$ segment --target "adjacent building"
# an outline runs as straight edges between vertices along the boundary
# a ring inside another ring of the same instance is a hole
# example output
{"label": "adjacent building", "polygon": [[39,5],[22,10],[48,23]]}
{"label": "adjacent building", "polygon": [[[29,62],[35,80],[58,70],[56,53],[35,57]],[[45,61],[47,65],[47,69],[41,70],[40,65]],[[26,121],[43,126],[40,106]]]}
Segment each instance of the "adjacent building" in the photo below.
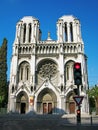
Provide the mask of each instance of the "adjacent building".
{"label": "adjacent building", "polygon": [[39,20],[31,16],[24,17],[17,23],[16,28],[16,34],[15,39],[13,45],[13,52],[11,61],[10,78],[9,88],[8,111],[11,112],[23,113],[27,113],[32,112],[30,113],[47,114],[59,114],[63,113],[70,114],[76,113],[77,106],[73,98],[76,94],[77,87],[74,83],[73,66],[75,62],[81,62],[82,80],[82,85],[79,86],[80,95],[84,96],[81,106],[81,113],[89,113],[88,97],[86,93],[88,86],[87,60],[87,58],[84,52],[84,44],[81,35],[81,28],[80,21],[75,17],[71,15],[66,15],[59,18],[56,24],[57,28],[57,40],[52,40],[49,32],[46,40],[41,40],[42,33],[40,28],[40,24]]}

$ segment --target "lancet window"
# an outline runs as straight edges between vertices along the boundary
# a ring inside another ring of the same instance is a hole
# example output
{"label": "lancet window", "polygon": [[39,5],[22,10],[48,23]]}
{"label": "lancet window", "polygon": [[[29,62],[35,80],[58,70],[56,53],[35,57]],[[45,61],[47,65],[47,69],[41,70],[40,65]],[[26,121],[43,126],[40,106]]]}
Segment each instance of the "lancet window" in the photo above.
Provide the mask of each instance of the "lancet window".
{"label": "lancet window", "polygon": [[67,34],[68,36],[67,31],[67,23],[65,23],[65,41],[68,41],[68,37]]}
{"label": "lancet window", "polygon": [[29,43],[31,40],[31,33],[32,29],[31,24],[29,24]]}
{"label": "lancet window", "polygon": [[25,43],[26,37],[26,24],[24,24],[23,27],[23,43]]}
{"label": "lancet window", "polygon": [[30,67],[28,62],[24,62],[20,64],[19,69],[19,81],[28,81],[30,78]]}
{"label": "lancet window", "polygon": [[65,68],[66,72],[65,70],[65,75],[66,79],[65,77],[66,81],[68,81],[72,82],[73,80],[73,66],[74,62],[73,61],[69,61],[66,65]]}
{"label": "lancet window", "polygon": [[71,22],[70,25],[70,40],[73,41],[73,27]]}
{"label": "lancet window", "polygon": [[66,43],[68,41],[73,41],[73,26],[72,22],[68,23],[69,22],[65,22],[64,27],[65,25],[64,31],[65,39]]}

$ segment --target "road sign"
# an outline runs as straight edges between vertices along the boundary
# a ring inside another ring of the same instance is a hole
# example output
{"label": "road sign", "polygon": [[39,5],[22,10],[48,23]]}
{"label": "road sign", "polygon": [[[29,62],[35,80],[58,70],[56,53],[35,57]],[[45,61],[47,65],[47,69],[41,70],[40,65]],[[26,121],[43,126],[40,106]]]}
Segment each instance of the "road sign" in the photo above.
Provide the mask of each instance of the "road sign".
{"label": "road sign", "polygon": [[82,96],[74,96],[73,98],[78,106],[81,104],[84,97]]}

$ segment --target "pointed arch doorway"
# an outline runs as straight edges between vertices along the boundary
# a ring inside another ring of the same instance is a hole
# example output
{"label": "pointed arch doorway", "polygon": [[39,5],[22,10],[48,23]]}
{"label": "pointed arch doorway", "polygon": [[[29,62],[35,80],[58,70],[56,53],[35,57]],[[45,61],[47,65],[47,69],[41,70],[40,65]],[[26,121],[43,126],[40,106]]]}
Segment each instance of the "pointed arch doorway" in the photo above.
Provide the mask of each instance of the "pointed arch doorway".
{"label": "pointed arch doorway", "polygon": [[23,91],[21,92],[17,95],[16,104],[16,111],[20,113],[20,114],[24,114],[28,111],[28,107],[29,103],[28,102],[28,98],[27,94]]}
{"label": "pointed arch doorway", "polygon": [[69,114],[75,114],[76,105],[74,99],[73,98],[74,94],[75,93],[71,92],[67,95],[67,96],[66,100],[67,98],[66,104],[66,108]]}
{"label": "pointed arch doorway", "polygon": [[47,88],[46,88],[40,92],[37,99],[37,112],[39,113],[46,114],[50,114],[54,113],[57,107],[57,99],[56,95],[51,89]]}

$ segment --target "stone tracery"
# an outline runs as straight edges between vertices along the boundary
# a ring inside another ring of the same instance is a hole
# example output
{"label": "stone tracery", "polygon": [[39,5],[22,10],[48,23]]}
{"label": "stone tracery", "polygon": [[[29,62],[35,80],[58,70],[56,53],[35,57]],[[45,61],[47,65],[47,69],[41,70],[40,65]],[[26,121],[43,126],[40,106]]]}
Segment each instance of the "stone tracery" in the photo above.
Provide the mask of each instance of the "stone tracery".
{"label": "stone tracery", "polygon": [[51,63],[47,63],[43,65],[42,66],[39,71],[39,75],[44,78],[48,78],[46,77],[50,78],[55,76],[57,72],[57,66],[55,64]]}

